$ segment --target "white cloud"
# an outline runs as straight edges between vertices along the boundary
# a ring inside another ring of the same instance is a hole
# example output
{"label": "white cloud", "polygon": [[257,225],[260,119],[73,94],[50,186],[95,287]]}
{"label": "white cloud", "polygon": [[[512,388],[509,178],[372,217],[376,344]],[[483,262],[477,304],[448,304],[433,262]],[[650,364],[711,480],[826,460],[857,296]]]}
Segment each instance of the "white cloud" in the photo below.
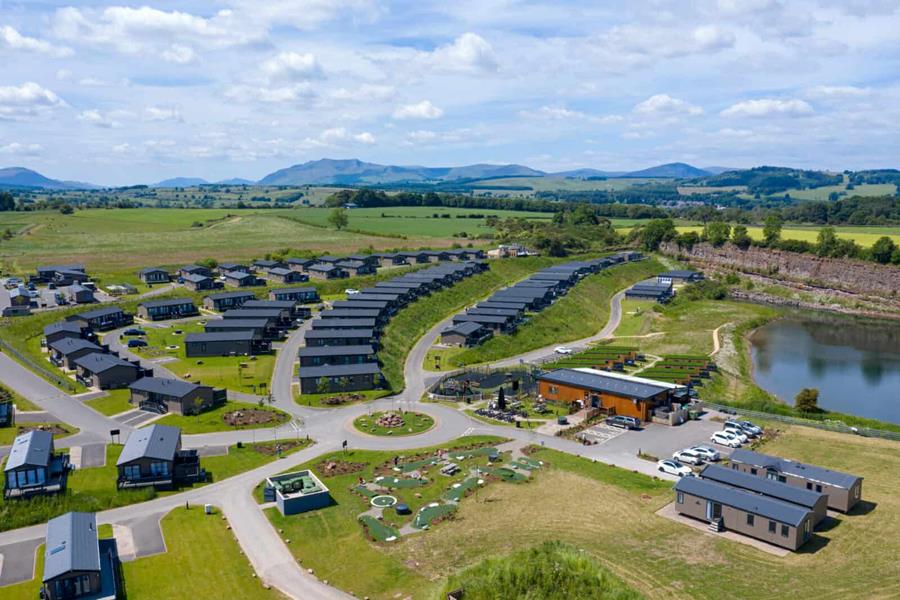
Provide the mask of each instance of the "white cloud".
{"label": "white cloud", "polygon": [[35,156],[40,154],[43,150],[43,146],[36,143],[30,143],[24,144],[17,142],[13,142],[0,147],[0,154],[20,156]]}
{"label": "white cloud", "polygon": [[196,60],[197,56],[194,50],[189,46],[178,44],[173,44],[172,46],[162,52],[161,56],[166,61],[178,64],[187,64]]}
{"label": "white cloud", "polygon": [[46,41],[22,35],[17,30],[12,27],[7,25],[0,28],[0,45],[15,50],[34,52],[58,58],[73,55],[72,48],[57,46]]}
{"label": "white cloud", "polygon": [[484,38],[470,31],[459,36],[451,43],[437,48],[430,54],[430,63],[436,68],[444,71],[473,73],[482,72],[494,72],[498,70],[498,63],[493,47]]}
{"label": "white cloud", "polygon": [[721,115],[727,117],[764,117],[779,116],[796,117],[810,114],[814,112],[812,106],[803,100],[795,99],[755,99],[736,103],[721,111]]}
{"label": "white cloud", "polygon": [[108,128],[119,127],[121,124],[113,120],[109,115],[105,115],[96,109],[89,109],[81,112],[77,117],[78,120],[97,127],[104,128]]}
{"label": "white cloud", "polygon": [[519,111],[519,115],[526,118],[559,121],[586,121],[599,124],[610,124],[620,122],[624,120],[622,116],[616,115],[609,115],[597,116],[559,106],[549,106],[545,105],[535,110],[527,110]]}
{"label": "white cloud", "polygon": [[853,97],[862,97],[869,96],[873,91],[869,88],[864,88],[853,86],[833,86],[821,85],[813,88],[808,91],[807,96],[815,98],[830,98]]}
{"label": "white cloud", "polygon": [[393,116],[396,119],[436,119],[441,117],[445,113],[442,109],[434,105],[428,100],[424,100],[417,103],[404,105],[399,107],[394,111]]}
{"label": "white cloud", "polygon": [[261,69],[267,81],[302,81],[322,77],[322,70],[315,56],[311,53],[282,52],[275,56],[261,63]]}
{"label": "white cloud", "polygon": [[233,86],[226,91],[226,96],[240,102],[250,103],[256,101],[268,103],[303,104],[309,104],[316,96],[316,92],[308,82],[304,82],[292,85],[271,87],[267,86],[241,85]]}
{"label": "white cloud", "polygon": [[153,106],[149,106],[144,111],[144,118],[148,121],[169,121],[182,122],[183,118],[180,112],[176,108],[172,108]]}
{"label": "white cloud", "polygon": [[705,25],[686,31],[683,26],[663,27],[647,24],[633,25],[629,24],[615,27],[605,31],[586,43],[583,52],[593,56],[594,62],[604,70],[622,72],[637,66],[650,66],[661,59],[671,59],[696,55],[706,55],[715,54],[734,47],[737,37],[729,30],[717,25]]}
{"label": "white cloud", "polygon": [[0,118],[6,117],[10,118],[35,116],[67,105],[62,99],[53,92],[33,82],[27,82],[18,86],[0,86]]}
{"label": "white cloud", "polygon": [[671,116],[684,115],[695,116],[703,113],[703,109],[684,100],[670,96],[667,94],[657,94],[636,105],[633,110],[636,114],[648,115]]}
{"label": "white cloud", "polygon": [[365,83],[353,88],[342,87],[334,90],[328,93],[328,97],[335,100],[346,101],[362,101],[362,102],[386,100],[392,98],[396,93],[396,88],[390,85],[374,84]]}
{"label": "white cloud", "polygon": [[369,145],[376,143],[374,135],[369,132],[352,133],[343,127],[338,127],[325,130],[320,135],[318,139],[323,143],[329,145],[342,145],[353,142]]}

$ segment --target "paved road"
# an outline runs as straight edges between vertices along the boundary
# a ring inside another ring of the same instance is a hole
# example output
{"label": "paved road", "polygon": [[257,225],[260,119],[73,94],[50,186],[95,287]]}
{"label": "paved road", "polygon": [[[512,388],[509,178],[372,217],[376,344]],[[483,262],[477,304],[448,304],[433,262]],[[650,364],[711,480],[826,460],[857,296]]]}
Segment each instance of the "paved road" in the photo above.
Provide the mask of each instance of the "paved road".
{"label": "paved road", "polygon": [[[351,448],[392,451],[441,444],[466,434],[484,434],[508,437],[524,443],[538,443],[554,449],[658,476],[654,464],[637,458],[638,433],[621,435],[605,444],[587,446],[560,438],[539,435],[532,431],[488,424],[472,419],[454,406],[420,402],[427,388],[443,374],[424,371],[424,356],[450,320],[436,325],[413,346],[404,365],[406,387],[401,393],[366,404],[333,409],[310,409],[296,405],[291,387],[297,351],[302,344],[303,327],[288,337],[277,357],[271,387],[276,407],[304,420],[303,434],[317,441],[312,447],[223,481],[163,498],[98,513],[100,523],[142,523],[187,502],[193,505],[212,504],[220,507],[229,521],[241,547],[262,580],[292,598],[349,598],[344,593],[324,585],[300,567],[252,497],[252,490],[262,479],[339,448],[345,439]],[[102,440],[110,428],[123,428],[123,439],[132,428],[95,412],[0,354],[0,379],[9,382],[15,390],[65,421],[83,429],[79,443]],[[412,439],[368,436],[354,429],[351,422],[360,415],[390,408],[414,409],[431,415],[437,422],[433,429]],[[292,438],[298,435],[288,424],[278,428],[222,432],[183,436],[185,448],[219,447],[245,441]],[[0,533],[0,546],[38,540],[44,536],[45,525]],[[621,317],[621,293],[612,297],[609,323],[601,331],[571,345],[576,346],[608,336],[615,330]],[[545,348],[496,364],[512,364],[541,357],[553,348]],[[112,349],[121,349],[123,355],[131,354],[118,343],[118,331],[106,335]],[[628,437],[632,443],[611,443]]]}

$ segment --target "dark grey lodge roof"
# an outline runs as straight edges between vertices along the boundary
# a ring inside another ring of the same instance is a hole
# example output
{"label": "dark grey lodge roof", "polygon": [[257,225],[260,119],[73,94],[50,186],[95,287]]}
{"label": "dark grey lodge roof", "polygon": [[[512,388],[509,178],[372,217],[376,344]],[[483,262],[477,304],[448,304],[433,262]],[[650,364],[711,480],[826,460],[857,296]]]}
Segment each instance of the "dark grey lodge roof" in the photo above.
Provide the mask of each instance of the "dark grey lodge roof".
{"label": "dark grey lodge roof", "polygon": [[231,271],[224,273],[225,277],[230,279],[241,280],[254,277],[252,274],[245,271]]}
{"label": "dark grey lodge roof", "polygon": [[316,319],[311,322],[312,329],[334,329],[338,328],[363,329],[373,329],[376,325],[376,319],[366,318],[331,318],[329,319]]}
{"label": "dark grey lodge roof", "polygon": [[332,319],[377,319],[380,315],[380,310],[360,309],[332,309],[319,312],[319,319],[327,320]]}
{"label": "dark grey lodge roof", "polygon": [[349,345],[345,346],[300,347],[299,351],[299,357],[335,356],[374,354],[374,350],[371,345]]}
{"label": "dark grey lodge roof", "polygon": [[242,330],[217,332],[195,333],[187,334],[184,339],[185,344],[196,343],[221,342],[238,341],[252,341],[256,335],[254,331],[248,329]]}
{"label": "dark grey lodge roof", "polygon": [[78,350],[87,349],[94,350],[98,352],[102,352],[102,349],[98,345],[86,340],[79,338],[64,338],[51,342],[48,347],[64,355],[68,355]]}
{"label": "dark grey lodge roof", "polygon": [[207,296],[209,298],[213,300],[218,300],[239,298],[250,297],[255,297],[255,294],[253,292],[243,291],[234,291],[232,292],[227,292],[211,294]]}
{"label": "dark grey lodge roof", "polygon": [[281,267],[274,267],[268,270],[269,275],[283,276],[288,275],[295,272],[293,270]]}
{"label": "dark grey lodge roof", "polygon": [[847,489],[863,478],[851,474],[835,471],[825,468],[792,461],[792,460],[741,449],[737,449],[732,452],[730,459],[735,462],[756,465],[766,468],[773,468],[781,472],[813,481]]}
{"label": "dark grey lodge roof", "polygon": [[45,582],[70,572],[83,571],[92,571],[97,572],[101,570],[96,518],[93,513],[70,512],[50,520],[47,524],[47,529],[43,578]]}
{"label": "dark grey lodge roof", "polygon": [[113,315],[123,314],[123,309],[116,307],[104,307],[88,311],[78,313],[72,316],[86,319],[90,319]]}
{"label": "dark grey lodge roof", "polygon": [[195,384],[180,380],[175,379],[152,377],[144,377],[129,385],[130,389],[180,398],[185,396],[199,386]]}
{"label": "dark grey lodge roof", "polygon": [[247,329],[264,329],[270,324],[270,319],[214,319],[207,322],[206,327],[207,332],[226,329],[232,330]]}
{"label": "dark grey lodge roof", "polygon": [[697,274],[699,272],[692,270],[671,270],[660,274],[659,277],[689,278],[692,276]]}
{"label": "dark grey lodge roof", "polygon": [[459,314],[453,317],[453,323],[462,322],[470,322],[492,324],[505,324],[510,321],[510,317],[502,316],[483,315],[463,314]]}
{"label": "dark grey lodge roof", "polygon": [[811,514],[809,510],[789,503],[774,499],[755,493],[725,485],[714,481],[687,476],[680,479],[674,487],[675,490],[707,499],[792,526],[798,527],[807,516]]}
{"label": "dark grey lodge roof", "polygon": [[126,367],[137,368],[135,365],[123,359],[108,353],[91,353],[75,360],[75,364],[93,373],[100,373],[115,367],[124,366]]}
{"label": "dark grey lodge roof", "polygon": [[242,309],[273,309],[286,310],[293,309],[296,305],[296,301],[286,300],[281,301],[277,300],[255,300],[249,300],[242,305]]}
{"label": "dark grey lodge roof", "polygon": [[784,501],[810,508],[814,507],[823,494],[754,475],[737,470],[710,464],[703,469],[700,475],[703,478],[755,492]]}
{"label": "dark grey lodge roof", "polygon": [[343,365],[326,365],[315,367],[301,367],[299,371],[300,378],[340,377],[349,376],[371,374],[380,374],[381,372],[378,363],[370,363]]}
{"label": "dark grey lodge roof", "polygon": [[74,322],[64,321],[57,321],[44,327],[43,332],[45,336],[60,332],[69,332],[76,333],[80,335],[82,331],[82,326]]}
{"label": "dark grey lodge roof", "polygon": [[558,369],[542,375],[538,379],[554,383],[569,385],[636,399],[648,399],[669,388],[661,385],[657,386],[647,383],[629,381],[574,369]]}
{"label": "dark grey lodge roof", "polygon": [[281,316],[285,309],[276,307],[264,308],[243,308],[231,309],[223,313],[223,319],[266,319],[277,318]]}
{"label": "dark grey lodge roof", "polygon": [[177,449],[180,436],[180,428],[157,424],[135,430],[128,438],[117,461],[117,466],[141,459],[148,458],[162,460],[173,460]]}
{"label": "dark grey lodge roof", "polygon": [[17,436],[15,439],[5,466],[5,471],[9,471],[25,465],[42,466],[48,466],[52,447],[53,434],[47,431],[34,430]]}
{"label": "dark grey lodge roof", "polygon": [[346,300],[342,301],[336,301],[332,303],[332,307],[338,309],[360,308],[379,309],[384,309],[388,307],[388,302],[380,301],[367,301]]}
{"label": "dark grey lodge roof", "polygon": [[281,288],[270,290],[275,294],[291,294],[295,293],[299,294],[318,293],[315,287],[299,287]]}
{"label": "dark grey lodge roof", "polygon": [[461,335],[468,336],[482,329],[481,325],[472,321],[467,321],[448,328],[443,331],[442,334],[449,334],[456,333]]}
{"label": "dark grey lodge roof", "polygon": [[141,303],[139,306],[143,306],[147,308],[154,308],[170,306],[178,306],[188,304],[193,305],[193,300],[189,298],[177,298],[173,299],[170,299],[151,301]]}
{"label": "dark grey lodge roof", "polygon": [[205,281],[210,280],[210,277],[204,275],[192,273],[189,273],[183,276],[185,282],[199,283]]}
{"label": "dark grey lodge roof", "polygon": [[309,330],[305,332],[304,336],[309,339],[322,338],[364,338],[366,339],[375,337],[373,329],[345,329],[327,330]]}

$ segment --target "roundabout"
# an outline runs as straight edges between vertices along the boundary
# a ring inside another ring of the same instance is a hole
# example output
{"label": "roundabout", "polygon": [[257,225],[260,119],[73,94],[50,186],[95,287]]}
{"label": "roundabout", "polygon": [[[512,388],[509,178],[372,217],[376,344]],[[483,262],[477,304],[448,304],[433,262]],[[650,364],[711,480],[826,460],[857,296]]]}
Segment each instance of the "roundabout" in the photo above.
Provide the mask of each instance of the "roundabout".
{"label": "roundabout", "polygon": [[432,429],[435,425],[435,418],[422,412],[402,411],[382,411],[360,416],[353,420],[353,425],[356,430],[368,435],[379,436],[389,436],[393,437],[418,435]]}

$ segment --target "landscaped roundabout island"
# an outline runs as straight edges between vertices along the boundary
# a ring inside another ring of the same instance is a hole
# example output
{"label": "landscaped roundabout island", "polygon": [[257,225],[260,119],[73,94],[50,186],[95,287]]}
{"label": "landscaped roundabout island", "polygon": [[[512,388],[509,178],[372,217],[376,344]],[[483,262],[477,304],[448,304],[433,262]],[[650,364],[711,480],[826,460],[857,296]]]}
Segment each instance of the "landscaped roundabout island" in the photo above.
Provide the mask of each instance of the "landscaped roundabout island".
{"label": "landscaped roundabout island", "polygon": [[434,419],[426,414],[408,411],[384,411],[360,416],[354,420],[354,427],[358,430],[369,435],[386,436],[406,436],[419,434],[431,429],[435,423]]}

